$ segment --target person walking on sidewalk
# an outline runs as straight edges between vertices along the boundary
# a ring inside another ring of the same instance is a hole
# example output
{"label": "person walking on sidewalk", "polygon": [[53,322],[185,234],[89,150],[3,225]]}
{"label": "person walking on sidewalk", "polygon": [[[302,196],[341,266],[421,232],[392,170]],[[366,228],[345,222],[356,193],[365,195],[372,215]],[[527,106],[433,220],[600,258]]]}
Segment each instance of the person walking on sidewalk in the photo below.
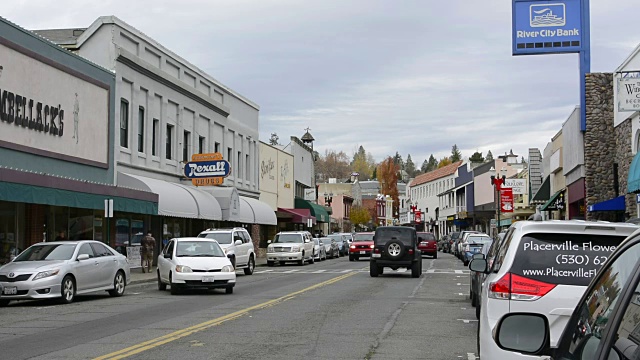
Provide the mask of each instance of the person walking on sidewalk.
{"label": "person walking on sidewalk", "polygon": [[145,271],[150,273],[153,262],[153,258],[154,250],[156,242],[155,238],[153,237],[150,230],[149,230],[146,235],[141,241],[142,268],[143,274]]}

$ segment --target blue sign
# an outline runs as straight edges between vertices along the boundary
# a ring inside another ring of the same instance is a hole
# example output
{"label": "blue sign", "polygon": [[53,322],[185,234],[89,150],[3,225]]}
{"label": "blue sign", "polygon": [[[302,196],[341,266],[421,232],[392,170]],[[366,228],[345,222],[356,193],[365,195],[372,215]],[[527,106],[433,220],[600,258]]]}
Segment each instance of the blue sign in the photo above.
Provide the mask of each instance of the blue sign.
{"label": "blue sign", "polygon": [[184,167],[184,173],[187,178],[192,179],[206,178],[221,177],[227,177],[230,173],[230,163],[225,160],[213,160],[211,161],[194,161],[186,163]]}
{"label": "blue sign", "polygon": [[640,194],[636,194],[636,200],[639,205],[640,203]]}
{"label": "blue sign", "polygon": [[553,53],[574,53],[583,50],[583,38],[581,0],[562,0],[558,1],[538,0],[513,0],[513,29],[513,55]]}

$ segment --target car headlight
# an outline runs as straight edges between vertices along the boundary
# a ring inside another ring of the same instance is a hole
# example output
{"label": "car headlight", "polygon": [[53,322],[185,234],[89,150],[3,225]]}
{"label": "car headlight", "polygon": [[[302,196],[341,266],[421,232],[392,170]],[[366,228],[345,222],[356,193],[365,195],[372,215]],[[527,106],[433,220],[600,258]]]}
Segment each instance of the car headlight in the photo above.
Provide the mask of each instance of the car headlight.
{"label": "car headlight", "polygon": [[267,248],[267,253],[272,253],[274,252],[274,248],[270,246]]}
{"label": "car headlight", "polygon": [[57,275],[59,273],[59,269],[54,269],[52,270],[51,270],[40,272],[33,278],[33,281],[40,279]]}
{"label": "car headlight", "polygon": [[192,269],[190,267],[182,265],[177,265],[176,268],[176,272],[181,273],[192,273]]}
{"label": "car headlight", "polygon": [[296,252],[300,251],[300,247],[298,246],[292,246],[291,249],[292,252]]}
{"label": "car headlight", "polygon": [[355,249],[357,247],[353,245],[350,246],[351,249]]}
{"label": "car headlight", "polygon": [[222,267],[221,272],[233,272],[234,270],[233,266],[229,265],[226,265]]}
{"label": "car headlight", "polygon": [[375,245],[370,245],[369,247],[372,249],[376,248],[375,247]]}

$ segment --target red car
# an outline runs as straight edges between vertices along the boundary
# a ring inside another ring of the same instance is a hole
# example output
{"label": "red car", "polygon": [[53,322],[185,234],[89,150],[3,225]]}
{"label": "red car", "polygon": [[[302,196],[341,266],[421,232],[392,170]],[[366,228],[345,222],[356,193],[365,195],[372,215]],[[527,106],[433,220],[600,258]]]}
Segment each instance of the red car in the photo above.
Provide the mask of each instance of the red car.
{"label": "red car", "polygon": [[353,236],[353,241],[349,248],[349,261],[356,261],[360,259],[358,258],[364,256],[369,257],[371,256],[371,252],[374,246],[373,237],[375,232],[363,232],[359,233],[355,233]]}
{"label": "red car", "polygon": [[437,247],[437,242],[435,237],[432,233],[428,232],[417,232],[418,240],[418,249],[421,251],[422,255],[431,255],[435,260],[438,256]]}

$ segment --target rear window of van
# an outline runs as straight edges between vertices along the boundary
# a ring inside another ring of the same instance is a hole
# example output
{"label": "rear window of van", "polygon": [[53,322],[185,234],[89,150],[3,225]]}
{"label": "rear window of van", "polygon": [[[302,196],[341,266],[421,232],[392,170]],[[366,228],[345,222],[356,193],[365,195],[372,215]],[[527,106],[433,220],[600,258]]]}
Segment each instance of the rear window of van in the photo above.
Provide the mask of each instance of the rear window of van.
{"label": "rear window of van", "polygon": [[525,235],[520,242],[511,269],[512,273],[528,278],[552,284],[587,286],[593,277],[610,255],[625,238],[620,236],[587,235],[579,234],[558,234],[537,233]]}

